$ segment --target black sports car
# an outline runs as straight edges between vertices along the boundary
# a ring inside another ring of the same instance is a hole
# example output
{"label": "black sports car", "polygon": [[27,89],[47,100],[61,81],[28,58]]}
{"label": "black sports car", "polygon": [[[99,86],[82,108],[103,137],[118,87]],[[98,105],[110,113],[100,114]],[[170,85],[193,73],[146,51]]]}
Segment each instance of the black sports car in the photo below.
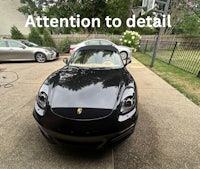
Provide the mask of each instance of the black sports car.
{"label": "black sports car", "polygon": [[87,46],[78,49],[71,58],[70,60],[64,59],[66,66],[51,74],[45,81],[41,87],[37,96],[33,113],[35,119],[38,123],[42,133],[50,142],[63,142],[73,144],[94,146],[98,148],[102,147],[108,143],[116,142],[130,135],[134,130],[138,116],[137,109],[137,91],[135,81],[125,67],[130,61],[128,56],[124,64],[117,49],[111,46]]}

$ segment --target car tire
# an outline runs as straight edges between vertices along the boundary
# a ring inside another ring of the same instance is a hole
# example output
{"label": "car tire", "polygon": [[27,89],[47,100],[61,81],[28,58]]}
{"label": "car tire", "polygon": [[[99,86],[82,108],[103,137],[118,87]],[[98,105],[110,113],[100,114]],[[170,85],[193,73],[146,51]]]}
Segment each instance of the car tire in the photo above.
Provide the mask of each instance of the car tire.
{"label": "car tire", "polygon": [[120,54],[123,60],[125,60],[127,58],[128,54],[127,52],[123,51],[121,52],[120,53]]}
{"label": "car tire", "polygon": [[40,52],[38,53],[36,53],[35,56],[35,60],[40,63],[42,63],[46,62],[47,59],[45,54]]}

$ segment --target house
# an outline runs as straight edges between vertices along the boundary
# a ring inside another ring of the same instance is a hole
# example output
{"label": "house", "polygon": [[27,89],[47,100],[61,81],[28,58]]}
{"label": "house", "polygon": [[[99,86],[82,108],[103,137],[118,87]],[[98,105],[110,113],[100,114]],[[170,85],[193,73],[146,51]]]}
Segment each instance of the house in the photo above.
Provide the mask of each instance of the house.
{"label": "house", "polygon": [[26,16],[25,16],[17,10],[22,4],[21,5],[20,0],[0,0],[0,36],[3,36],[10,35],[10,31],[11,27],[15,25],[24,35],[28,35],[29,32],[29,28],[27,28],[24,26],[26,21]]}

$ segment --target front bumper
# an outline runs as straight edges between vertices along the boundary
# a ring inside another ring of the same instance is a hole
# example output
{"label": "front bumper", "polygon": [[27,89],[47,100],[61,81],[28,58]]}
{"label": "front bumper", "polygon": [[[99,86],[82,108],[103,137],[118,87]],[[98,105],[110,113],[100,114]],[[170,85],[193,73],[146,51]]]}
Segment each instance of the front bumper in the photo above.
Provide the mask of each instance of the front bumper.
{"label": "front bumper", "polygon": [[67,135],[50,130],[47,129],[39,125],[39,127],[40,129],[47,139],[49,139],[55,143],[61,144],[65,144],[72,145],[90,147],[99,149],[98,148],[106,147],[105,146],[107,145],[116,143],[124,139],[130,135],[134,132],[135,124],[133,124],[133,125],[123,131],[105,135],[97,136],[87,136],[89,137],[83,136],[77,136]]}
{"label": "front bumper", "polygon": [[50,53],[46,54],[47,60],[54,60],[58,58],[56,53],[54,52],[55,53]]}
{"label": "front bumper", "polygon": [[55,51],[56,53],[56,58],[59,58],[60,54],[59,52]]}
{"label": "front bumper", "polygon": [[122,140],[133,133],[136,123],[138,115],[136,111],[133,115],[123,122],[116,121],[114,116],[112,115],[108,117],[103,119],[85,122],[83,121],[75,121],[64,119],[50,112],[46,112],[45,116],[40,116],[34,109],[33,115],[38,124],[40,129],[45,137],[49,140],[53,141],[55,143],[62,143],[72,145],[81,145],[88,147],[101,148],[107,145],[112,144],[118,142]]}

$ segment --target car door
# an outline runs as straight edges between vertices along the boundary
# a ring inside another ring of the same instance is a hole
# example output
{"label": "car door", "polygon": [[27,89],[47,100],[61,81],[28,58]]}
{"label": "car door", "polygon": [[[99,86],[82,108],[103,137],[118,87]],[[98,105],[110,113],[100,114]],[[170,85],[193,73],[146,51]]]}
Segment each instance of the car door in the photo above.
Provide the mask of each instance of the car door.
{"label": "car door", "polygon": [[33,59],[33,57],[28,48],[29,47],[27,47],[23,44],[17,41],[8,40],[9,52],[9,56],[10,60],[29,60]]}
{"label": "car door", "polygon": [[0,40],[0,61],[6,61],[8,59],[9,55],[9,49],[6,41],[4,40]]}

